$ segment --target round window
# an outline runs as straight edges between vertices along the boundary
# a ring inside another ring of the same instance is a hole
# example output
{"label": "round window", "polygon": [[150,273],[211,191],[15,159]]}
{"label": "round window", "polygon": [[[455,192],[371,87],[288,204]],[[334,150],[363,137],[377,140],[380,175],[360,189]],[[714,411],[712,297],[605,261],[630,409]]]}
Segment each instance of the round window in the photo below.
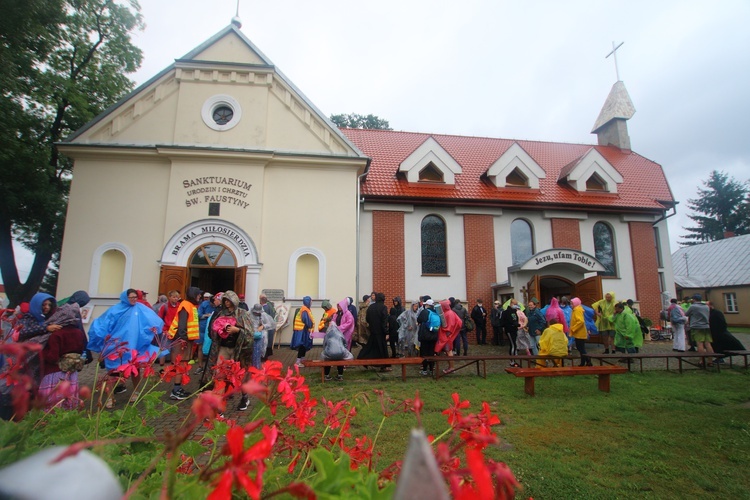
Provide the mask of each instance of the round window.
{"label": "round window", "polygon": [[216,108],[213,113],[213,119],[216,124],[221,125],[225,125],[230,122],[233,116],[234,112],[230,107],[221,105]]}
{"label": "round window", "polygon": [[215,95],[208,99],[204,104],[202,108],[202,117],[205,124],[210,128],[214,130],[221,131],[229,130],[238,124],[240,120],[242,111],[238,101],[227,95]]}

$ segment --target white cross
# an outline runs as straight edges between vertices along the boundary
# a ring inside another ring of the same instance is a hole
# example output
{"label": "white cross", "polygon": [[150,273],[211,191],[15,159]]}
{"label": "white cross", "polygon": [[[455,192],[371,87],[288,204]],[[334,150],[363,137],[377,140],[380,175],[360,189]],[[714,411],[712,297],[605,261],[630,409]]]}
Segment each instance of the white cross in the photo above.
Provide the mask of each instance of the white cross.
{"label": "white cross", "polygon": [[610,53],[605,56],[605,59],[609,57],[611,55],[613,55],[615,66],[616,71],[617,81],[620,81],[618,63],[617,65],[616,50],[618,50],[624,43],[625,42],[621,42],[619,45],[615,46],[615,42],[613,40],[612,45],[613,49]]}

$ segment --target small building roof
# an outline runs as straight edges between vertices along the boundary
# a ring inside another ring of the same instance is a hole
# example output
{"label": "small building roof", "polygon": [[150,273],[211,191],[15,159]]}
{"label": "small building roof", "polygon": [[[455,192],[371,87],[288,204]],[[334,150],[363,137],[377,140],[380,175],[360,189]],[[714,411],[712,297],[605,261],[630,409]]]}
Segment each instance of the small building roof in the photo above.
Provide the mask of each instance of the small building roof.
{"label": "small building roof", "polygon": [[742,235],[697,245],[683,247],[672,254],[672,260],[675,283],[682,288],[702,288],[750,285],[750,235]]}

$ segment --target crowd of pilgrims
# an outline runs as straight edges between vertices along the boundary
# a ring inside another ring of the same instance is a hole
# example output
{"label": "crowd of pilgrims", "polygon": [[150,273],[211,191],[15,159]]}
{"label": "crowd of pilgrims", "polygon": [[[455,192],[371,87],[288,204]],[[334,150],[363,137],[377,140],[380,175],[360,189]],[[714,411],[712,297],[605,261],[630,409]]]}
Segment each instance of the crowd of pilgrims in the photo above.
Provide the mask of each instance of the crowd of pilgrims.
{"label": "crowd of pilgrims", "polygon": [[[191,286],[183,299],[176,289],[162,296],[151,306],[144,291],[133,289],[123,291],[118,302],[94,320],[86,336],[81,312],[91,299],[84,290],[59,301],[47,293],[36,293],[29,302],[3,313],[4,324],[13,326],[3,330],[1,343],[37,343],[42,350],[29,352],[23,366],[33,381],[32,396],[45,402],[47,408],[77,408],[78,371],[96,358],[109,375],[103,387],[107,396],[104,407],[113,408],[115,395],[128,390],[120,381],[123,367],[135,359],[157,359],[163,370],[168,357],[173,362],[187,360],[201,376],[200,385],[204,386],[220,358],[238,361],[243,368],[258,367],[273,353],[274,336],[278,325],[274,303],[261,294],[258,303],[249,308],[242,295],[229,291],[212,294]],[[601,336],[606,353],[638,353],[648,330],[631,300],[619,303],[611,291],[589,308],[578,298],[554,297],[543,308],[535,297],[525,305],[513,298],[502,304],[497,300],[488,311],[479,298],[470,311],[454,298],[436,301],[426,294],[406,307],[399,296],[393,298],[390,309],[385,305],[385,294],[373,292],[356,305],[350,296],[333,305],[327,299],[320,303],[324,313],[317,324],[313,315],[311,297],[306,296],[293,314],[291,348],[297,350],[297,365],[301,365],[315,338],[323,338],[322,360],[354,360],[353,349],[359,347],[358,360],[404,357],[423,357],[421,375],[433,375],[435,355],[468,356],[468,334],[473,332],[478,346],[487,344],[487,321],[492,329],[491,344],[508,346],[510,357],[519,354],[562,357],[577,349],[581,366],[592,364],[586,350],[586,341],[593,333]],[[675,298],[661,319],[671,324],[674,331],[674,351],[695,350],[719,351],[745,348],[729,333],[723,314],[696,297],[680,306]],[[0,376],[0,416],[8,420],[13,414],[8,383]],[[178,376],[169,396],[177,401],[191,396],[180,385]],[[137,402],[140,379],[137,373],[130,377],[133,387],[130,402]],[[10,361],[0,356],[0,375],[10,369]],[[69,386],[64,396],[56,390],[63,380]],[[248,400],[244,395],[237,409],[247,410]],[[544,367],[548,361],[559,366],[560,360],[540,360],[536,364]],[[337,380],[343,380],[344,367],[338,366]],[[692,338],[689,332],[691,327],[701,338]],[[325,376],[330,381],[330,367],[326,367]],[[518,360],[510,359],[511,366],[518,366]],[[381,365],[380,370],[391,371],[391,367]]]}

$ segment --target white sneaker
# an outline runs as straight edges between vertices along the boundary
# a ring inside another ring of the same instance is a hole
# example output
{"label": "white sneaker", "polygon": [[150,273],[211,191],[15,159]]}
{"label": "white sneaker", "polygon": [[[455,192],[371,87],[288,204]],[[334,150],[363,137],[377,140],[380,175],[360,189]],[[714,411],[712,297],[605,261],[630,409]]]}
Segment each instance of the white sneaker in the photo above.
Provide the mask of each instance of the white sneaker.
{"label": "white sneaker", "polygon": [[303,362],[304,358],[297,358],[294,366],[303,367]]}

